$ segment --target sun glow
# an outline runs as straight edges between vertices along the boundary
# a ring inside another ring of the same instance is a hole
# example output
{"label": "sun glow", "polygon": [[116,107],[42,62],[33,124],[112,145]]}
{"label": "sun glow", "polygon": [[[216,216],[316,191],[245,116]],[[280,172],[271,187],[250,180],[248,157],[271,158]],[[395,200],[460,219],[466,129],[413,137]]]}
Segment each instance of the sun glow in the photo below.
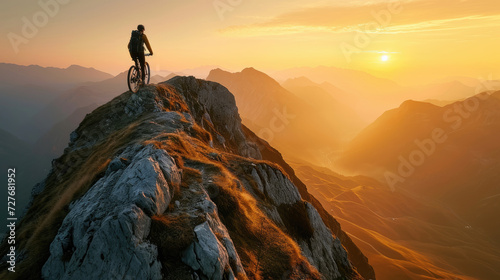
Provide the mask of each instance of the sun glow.
{"label": "sun glow", "polygon": [[389,60],[389,56],[387,55],[382,55],[380,59],[381,59],[382,62],[387,62]]}

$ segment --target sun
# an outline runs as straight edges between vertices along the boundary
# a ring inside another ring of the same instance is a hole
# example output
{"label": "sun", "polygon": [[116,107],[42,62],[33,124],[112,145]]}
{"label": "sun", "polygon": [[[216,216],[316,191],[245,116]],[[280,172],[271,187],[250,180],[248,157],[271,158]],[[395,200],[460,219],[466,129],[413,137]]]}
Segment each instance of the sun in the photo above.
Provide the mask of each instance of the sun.
{"label": "sun", "polygon": [[382,55],[380,59],[381,59],[382,62],[387,62],[389,59],[389,55],[385,55],[387,54],[383,55]]}

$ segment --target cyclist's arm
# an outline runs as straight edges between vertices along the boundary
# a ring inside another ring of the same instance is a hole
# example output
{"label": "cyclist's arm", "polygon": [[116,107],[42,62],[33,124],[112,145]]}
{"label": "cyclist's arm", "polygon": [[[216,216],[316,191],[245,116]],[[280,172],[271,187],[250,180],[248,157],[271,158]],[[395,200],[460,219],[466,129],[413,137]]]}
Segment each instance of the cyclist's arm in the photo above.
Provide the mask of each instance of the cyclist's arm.
{"label": "cyclist's arm", "polygon": [[146,35],[147,34],[143,34],[143,41],[146,45],[146,46],[151,54],[153,54],[153,51]]}

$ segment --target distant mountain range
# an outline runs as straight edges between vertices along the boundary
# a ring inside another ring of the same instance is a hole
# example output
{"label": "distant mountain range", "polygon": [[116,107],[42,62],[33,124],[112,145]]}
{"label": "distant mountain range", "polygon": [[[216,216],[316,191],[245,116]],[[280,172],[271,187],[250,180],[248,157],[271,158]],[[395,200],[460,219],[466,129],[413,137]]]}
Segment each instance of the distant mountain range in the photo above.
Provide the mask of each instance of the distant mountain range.
{"label": "distant mountain range", "polygon": [[74,65],[65,69],[49,67],[42,67],[34,65],[28,66],[23,66],[12,64],[0,63],[0,104],[2,104],[2,110],[0,110],[0,127],[12,133],[30,143],[36,142],[36,136],[32,132],[33,127],[26,127],[26,122],[29,118],[33,118],[40,110],[64,92],[82,83],[89,82],[96,82],[112,78],[112,75],[97,70],[93,68],[86,68]]}
{"label": "distant mountain range", "polygon": [[318,85],[303,79],[285,83],[293,92],[286,89],[273,79],[264,73],[248,67],[239,73],[232,73],[218,69],[211,71],[207,79],[220,83],[228,88],[235,96],[238,107],[244,123],[261,137],[280,149],[285,154],[295,153],[296,149],[301,149],[300,157],[321,160],[324,154],[334,152],[343,142],[362,128],[363,124],[355,112],[335,99],[336,95],[342,95],[341,91],[334,91],[332,87],[327,90]]}
{"label": "distant mountain range", "polygon": [[87,68],[76,65],[72,65],[66,68],[42,67],[37,65],[23,66],[14,64],[0,63],[0,81],[2,85],[21,85],[30,84],[34,85],[55,87],[64,86],[70,87],[76,84],[87,82],[96,82],[114,77],[112,75],[92,68]]}
{"label": "distant mountain range", "polygon": [[491,91],[494,87],[498,88],[499,83],[495,81],[481,81],[477,79],[465,77],[452,77],[440,80],[428,85],[402,86],[391,80],[374,76],[362,71],[332,67],[319,66],[321,67],[309,67],[293,68],[272,73],[271,76],[277,80],[283,82],[291,78],[296,78],[305,77],[318,84],[328,83],[345,92],[349,99],[349,105],[361,116],[363,120],[371,122],[377,117],[386,111],[397,106],[406,100],[411,99],[419,101],[430,100],[439,104],[447,104],[467,98],[486,90],[486,86]]}

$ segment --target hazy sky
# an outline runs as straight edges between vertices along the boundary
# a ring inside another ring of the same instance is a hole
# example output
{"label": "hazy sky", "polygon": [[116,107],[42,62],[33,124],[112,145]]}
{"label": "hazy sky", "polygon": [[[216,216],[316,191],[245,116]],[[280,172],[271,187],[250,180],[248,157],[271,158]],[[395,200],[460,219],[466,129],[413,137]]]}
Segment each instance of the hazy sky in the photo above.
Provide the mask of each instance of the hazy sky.
{"label": "hazy sky", "polygon": [[[251,66],[264,71],[301,66],[332,66],[362,70],[380,76],[400,79],[410,76],[418,79],[431,76],[464,75],[475,77],[492,75],[499,79],[500,51],[500,3],[496,0],[435,0],[379,1],[337,0],[323,1],[265,0],[191,0],[150,1],[116,0],[101,1],[91,0],[19,0],[15,1],[2,1],[0,61],[25,65],[34,64],[45,66],[65,67],[74,64],[95,68],[115,74],[126,70],[131,63],[126,47],[132,30],[140,23],[144,24],[155,54],[149,61],[153,69],[176,70],[208,65],[216,65],[236,71]],[[385,55],[386,62],[381,59]]]}

